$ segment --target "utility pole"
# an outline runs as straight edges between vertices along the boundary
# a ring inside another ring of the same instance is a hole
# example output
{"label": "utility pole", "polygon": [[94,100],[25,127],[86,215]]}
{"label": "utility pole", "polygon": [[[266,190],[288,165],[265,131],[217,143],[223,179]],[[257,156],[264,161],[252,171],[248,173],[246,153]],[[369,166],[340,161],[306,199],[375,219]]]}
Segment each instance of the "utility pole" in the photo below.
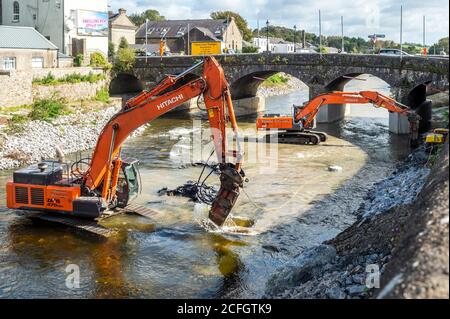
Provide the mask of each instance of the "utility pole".
{"label": "utility pole", "polygon": [[319,10],[319,52],[322,57],[322,37],[321,33],[322,35],[321,19],[321,10]]}
{"label": "utility pole", "polygon": [[296,51],[296,31],[297,27],[298,26],[294,25],[294,40],[293,38],[294,46],[294,54]]}
{"label": "utility pole", "polygon": [[191,54],[190,50],[191,52],[190,37],[190,25],[188,22],[187,29],[187,51],[188,55],[192,55]]}
{"label": "utility pole", "polygon": [[427,56],[426,38],[426,17],[424,14],[423,19],[423,52],[424,56]]}
{"label": "utility pole", "polygon": [[403,6],[401,6],[400,11],[400,52],[400,59],[402,59],[403,55]]}
{"label": "utility pole", "polygon": [[146,63],[147,65],[148,57],[148,32],[147,34],[148,30],[148,20],[146,17],[145,24],[145,49]]}
{"label": "utility pole", "polygon": [[302,44],[304,50],[306,47],[306,31],[304,30],[302,30],[302,39],[303,43]]}
{"label": "utility pole", "polygon": [[345,52],[344,47],[344,18],[345,17],[341,16],[341,42],[342,40],[341,45],[341,53],[344,53]]}

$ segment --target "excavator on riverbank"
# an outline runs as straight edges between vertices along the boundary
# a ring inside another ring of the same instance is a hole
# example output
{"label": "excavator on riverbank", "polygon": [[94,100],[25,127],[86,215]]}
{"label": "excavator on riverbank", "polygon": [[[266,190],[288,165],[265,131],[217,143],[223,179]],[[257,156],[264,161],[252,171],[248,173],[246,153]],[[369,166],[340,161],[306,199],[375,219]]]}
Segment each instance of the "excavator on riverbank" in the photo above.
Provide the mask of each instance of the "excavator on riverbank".
{"label": "excavator on riverbank", "polygon": [[314,123],[314,120],[321,107],[332,104],[366,104],[370,103],[377,107],[381,107],[386,109],[390,112],[398,113],[407,116],[410,126],[411,145],[414,146],[418,144],[418,133],[420,117],[417,113],[407,106],[400,103],[393,99],[375,91],[347,92],[341,92],[337,91],[320,95],[300,106],[294,106],[293,116],[287,116],[271,115],[258,118],[256,124],[257,130],[279,130],[278,135],[278,143],[312,145],[316,145],[327,140],[327,136],[325,133],[311,130]]}
{"label": "excavator on riverbank", "polygon": [[[135,213],[144,216],[151,216],[156,213],[148,208],[129,203],[140,192],[140,177],[135,160],[128,160],[122,157],[121,150],[123,143],[135,130],[195,97],[203,96],[210,125],[215,151],[219,165],[221,186],[211,206],[209,213],[209,219],[218,226],[222,225],[232,209],[240,193],[240,189],[243,185],[244,174],[241,166],[243,157],[239,144],[238,129],[228,84],[223,70],[214,57],[206,57],[202,61],[176,76],[167,76],[152,89],[130,99],[118,113],[114,115],[102,130],[91,158],[86,158],[67,164],[62,159],[46,161],[15,171],[12,180],[6,184],[8,208],[36,214],[42,219],[58,222],[71,226],[83,226],[89,230],[100,230],[94,221],[118,211]],[[237,143],[237,149],[232,151],[227,149],[226,129],[229,122]],[[186,76],[203,65],[203,74],[195,79]]]}

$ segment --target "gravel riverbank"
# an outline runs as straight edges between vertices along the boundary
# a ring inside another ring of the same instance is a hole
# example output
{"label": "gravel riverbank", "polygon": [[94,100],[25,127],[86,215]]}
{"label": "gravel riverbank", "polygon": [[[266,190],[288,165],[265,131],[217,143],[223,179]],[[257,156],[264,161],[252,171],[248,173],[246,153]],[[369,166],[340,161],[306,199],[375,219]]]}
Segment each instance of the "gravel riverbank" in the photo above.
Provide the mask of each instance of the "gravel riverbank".
{"label": "gravel riverbank", "polygon": [[294,91],[299,90],[308,90],[308,86],[298,79],[287,74],[284,74],[284,76],[288,77],[289,81],[285,84],[281,84],[270,86],[260,85],[257,92],[257,96],[266,97],[282,95],[288,94]]}
{"label": "gravel riverbank", "polygon": [[[400,164],[390,177],[375,185],[369,192],[364,202],[356,212],[357,221],[333,239],[322,244],[304,251],[283,267],[270,279],[266,288],[265,298],[324,298],[335,299],[387,297],[409,298],[432,297],[448,298],[448,143],[431,170],[427,166],[428,154],[424,147],[417,149],[404,162]],[[427,233],[430,238],[426,243],[423,239]],[[408,277],[411,283],[407,285]],[[424,267],[419,271],[420,266]]]}
{"label": "gravel riverbank", "polygon": [[[72,114],[59,117],[50,122],[42,121],[33,121],[23,124],[20,129],[13,133],[9,133],[6,129],[0,130],[0,170],[14,168],[28,164],[37,162],[42,159],[55,158],[56,155],[55,146],[57,146],[66,154],[87,150],[94,147],[100,133],[104,126],[109,120],[121,108],[120,103],[117,103],[101,110],[93,112],[86,112],[78,111]],[[140,134],[144,128],[140,128],[135,134]]]}

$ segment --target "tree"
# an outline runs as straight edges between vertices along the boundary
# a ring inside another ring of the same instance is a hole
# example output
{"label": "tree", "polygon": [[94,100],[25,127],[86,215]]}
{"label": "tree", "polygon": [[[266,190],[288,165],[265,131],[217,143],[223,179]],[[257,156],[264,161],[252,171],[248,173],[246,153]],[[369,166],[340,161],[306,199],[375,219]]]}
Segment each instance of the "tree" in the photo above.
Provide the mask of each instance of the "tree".
{"label": "tree", "polygon": [[134,66],[136,58],[135,50],[130,48],[120,48],[118,51],[114,62],[113,69],[116,73],[125,72],[130,71]]}
{"label": "tree", "polygon": [[443,51],[447,54],[449,54],[449,37],[446,37],[439,40],[437,46],[439,47],[439,51],[441,52]]}
{"label": "tree", "polygon": [[149,9],[141,13],[135,13],[130,15],[129,17],[132,22],[136,25],[139,26],[146,22],[146,18],[150,21],[164,21],[165,17],[161,15],[160,15],[159,11],[153,9]]}
{"label": "tree", "polygon": [[228,19],[234,18],[236,24],[242,35],[244,40],[247,41],[251,41],[252,37],[252,31],[249,29],[247,21],[240,15],[237,13],[230,11],[217,11],[210,14],[211,18],[215,20]]}
{"label": "tree", "polygon": [[125,37],[121,37],[119,45],[119,49],[125,49],[129,47],[129,44],[126,38]]}
{"label": "tree", "polygon": [[111,59],[113,59],[115,54],[115,44],[113,42],[109,41],[108,46],[108,57]]}
{"label": "tree", "polygon": [[242,49],[242,53],[258,53],[258,48],[253,46],[244,46]]}

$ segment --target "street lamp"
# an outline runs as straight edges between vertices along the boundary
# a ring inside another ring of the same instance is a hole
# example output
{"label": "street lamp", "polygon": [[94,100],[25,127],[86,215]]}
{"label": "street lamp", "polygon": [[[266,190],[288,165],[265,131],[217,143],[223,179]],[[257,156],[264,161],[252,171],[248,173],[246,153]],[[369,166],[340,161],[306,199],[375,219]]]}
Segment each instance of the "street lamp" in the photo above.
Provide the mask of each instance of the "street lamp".
{"label": "street lamp", "polygon": [[267,48],[267,52],[271,51],[269,49],[269,20],[267,20],[266,23],[266,34]]}
{"label": "street lamp", "polygon": [[293,38],[294,42],[293,40],[294,44],[294,54],[296,51],[296,31],[297,27],[295,24],[293,28],[294,28],[294,40]]}

